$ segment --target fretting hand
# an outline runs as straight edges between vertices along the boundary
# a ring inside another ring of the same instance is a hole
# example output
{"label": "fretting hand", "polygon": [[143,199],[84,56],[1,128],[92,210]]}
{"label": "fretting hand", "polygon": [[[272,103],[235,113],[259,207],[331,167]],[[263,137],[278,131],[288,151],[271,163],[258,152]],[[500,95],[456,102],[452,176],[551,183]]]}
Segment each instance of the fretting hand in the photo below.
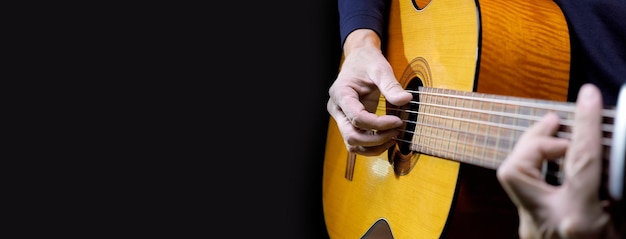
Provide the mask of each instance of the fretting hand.
{"label": "fretting hand", "polygon": [[[497,170],[497,178],[518,209],[520,221],[519,234],[521,238],[617,238],[615,230],[611,225],[611,217],[605,210],[606,203],[600,199],[599,192],[602,169],[602,114],[602,100],[599,90],[590,83],[582,87],[579,94],[574,119],[571,140],[553,137],[559,126],[559,120],[555,113],[549,113],[540,121],[534,124],[522,135],[511,153]],[[544,160],[556,159],[564,156],[564,180],[561,186],[554,186],[545,182],[541,172],[541,165]]]}

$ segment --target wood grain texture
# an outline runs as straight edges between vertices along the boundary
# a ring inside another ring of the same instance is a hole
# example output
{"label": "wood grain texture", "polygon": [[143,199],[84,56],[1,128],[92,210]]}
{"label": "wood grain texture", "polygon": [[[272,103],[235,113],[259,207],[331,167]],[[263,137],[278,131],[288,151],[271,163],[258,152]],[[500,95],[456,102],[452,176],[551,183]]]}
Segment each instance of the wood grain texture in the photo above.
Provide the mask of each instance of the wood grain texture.
{"label": "wood grain texture", "polygon": [[[385,54],[394,69],[397,78],[405,88],[416,76],[428,87],[557,100],[565,100],[569,67],[569,40],[566,23],[558,7],[550,0],[535,1],[531,4],[502,0],[443,0],[419,1],[419,10],[411,0],[392,0]],[[348,154],[335,122],[331,117],[328,131],[325,156],[322,194],[325,220],[329,235],[335,239],[348,239],[361,238],[380,218],[388,221],[394,238],[466,238],[471,235],[477,238],[516,238],[518,217],[515,208],[497,182],[494,171],[428,155],[417,155],[418,160],[408,174],[400,176],[394,173],[394,166],[387,153],[374,157],[356,156],[351,180],[345,178]],[[384,107],[376,112],[381,115],[388,113]],[[386,102],[382,96],[379,104],[384,106]]]}
{"label": "wood grain texture", "polygon": [[558,6],[552,1],[539,0],[541,1],[480,1],[482,34],[481,52],[479,77],[477,92],[562,101],[567,100],[567,91],[569,83],[570,49],[569,35],[567,24]]}

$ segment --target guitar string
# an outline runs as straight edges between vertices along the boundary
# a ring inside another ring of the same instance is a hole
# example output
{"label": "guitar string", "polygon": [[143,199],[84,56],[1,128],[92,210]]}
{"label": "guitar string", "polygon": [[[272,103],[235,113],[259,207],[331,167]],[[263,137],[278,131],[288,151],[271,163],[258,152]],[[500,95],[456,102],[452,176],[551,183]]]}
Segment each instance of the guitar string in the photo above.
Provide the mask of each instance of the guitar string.
{"label": "guitar string", "polygon": [[[535,115],[528,115],[506,112],[480,109],[464,107],[459,107],[447,105],[427,103],[428,102],[420,102],[412,101],[409,103],[424,106],[430,106],[434,108],[450,110],[460,112],[478,113],[482,115],[493,116],[506,117],[518,120],[538,121],[543,117]],[[573,111],[568,112],[563,110],[561,111],[556,111],[557,114],[562,113],[559,116],[563,117],[562,124],[566,125],[571,126],[573,122],[569,119],[567,119],[567,115],[562,114],[573,113]],[[453,120],[466,121],[473,121],[470,119],[455,117],[451,117],[440,115],[431,114],[424,112],[421,114]],[[408,113],[419,113],[412,111],[405,111]],[[517,128],[517,130],[525,130],[525,128]],[[513,129],[517,127],[511,126],[509,127]]]}
{"label": "guitar string", "polygon": [[[410,144],[412,150],[425,154],[472,164],[494,169],[498,167],[502,162],[510,153],[518,138],[510,140],[505,144],[509,147],[492,147],[492,145],[471,143],[468,143],[471,139],[476,137],[469,136],[463,137],[463,140],[449,140],[448,138],[434,137],[431,135],[427,135],[417,134],[421,139],[426,138],[430,144],[421,144],[406,140],[400,139],[396,139],[396,141]],[[602,154],[603,159],[608,160],[610,156],[609,148],[604,148]],[[436,143],[444,141],[448,143],[444,145]],[[481,142],[485,142],[489,139],[481,140]],[[468,149],[470,149],[471,153],[467,153]],[[451,151],[450,148],[452,144],[453,149]]]}
{"label": "guitar string", "polygon": [[[411,141],[400,139],[396,139],[396,141],[407,143],[411,146],[411,149],[422,153],[445,158],[449,158],[490,168],[496,168],[506,157],[512,150],[524,128],[509,129],[515,132],[509,132],[510,137],[507,138],[497,137],[484,133],[484,131],[476,132],[465,130],[459,130],[423,122],[419,123],[414,121],[404,120],[405,122],[426,128],[430,131],[441,132],[437,135],[447,135],[451,137],[441,137],[434,134],[420,133],[416,130],[415,131],[401,130],[403,132],[409,134],[412,138],[416,136],[426,143],[415,143]],[[603,145],[608,146],[612,145],[610,139],[603,138]],[[569,138],[570,134],[563,133],[558,137],[563,138]],[[471,153],[467,153],[467,148],[471,149]],[[606,151],[603,157],[609,157]],[[446,142],[443,146],[440,142]],[[457,135],[456,139],[452,136]],[[452,151],[449,147],[453,147]]]}
{"label": "guitar string", "polygon": [[[411,91],[414,93],[445,97],[446,99],[455,98],[475,102],[485,102],[520,107],[520,106],[527,107],[533,110],[539,109],[555,111],[565,118],[560,120],[560,127],[571,127],[574,122],[561,114],[566,113],[573,115],[575,109],[575,105],[569,102],[561,102],[562,105],[557,105],[550,101],[520,102],[511,99],[522,99],[514,97],[490,98],[483,98],[464,95],[454,95],[421,91]],[[416,128],[419,126],[424,126],[431,130],[437,130],[459,135],[473,135],[475,141],[480,137],[485,146],[476,146],[473,148],[475,153],[477,151],[475,147],[478,147],[479,153],[484,155],[488,152],[495,157],[508,154],[518,138],[516,137],[512,140],[495,139],[487,133],[481,132],[473,132],[434,125],[429,125],[405,119],[405,123],[414,124]],[[490,116],[508,117],[516,120],[526,120],[530,122],[535,122],[543,118],[535,115],[530,116],[521,114],[454,106],[421,102],[411,101],[410,104],[422,105],[426,107],[430,106],[440,110],[444,108],[448,110],[453,110],[456,114],[458,111],[485,114]],[[516,125],[511,125],[499,123],[495,123],[491,121],[477,120],[447,116],[409,110],[400,110],[395,108],[391,108],[392,111],[409,113],[417,115],[436,117],[463,122],[477,126],[490,127],[495,127],[498,131],[503,129],[516,132],[519,134],[527,129],[527,127]],[[427,151],[438,156],[452,157],[449,155],[458,155],[458,152],[436,147],[414,144],[401,139],[396,139],[401,142],[410,143],[412,147],[419,147],[419,150]],[[444,141],[448,142],[448,149],[453,142],[455,148],[459,147],[461,141],[457,140],[452,141],[439,137],[429,136],[418,134],[419,137],[425,138],[431,142],[434,140]],[[615,109],[606,108],[602,110],[602,115],[607,118],[611,118],[615,116]],[[501,147],[489,147],[485,144],[490,141],[500,143],[507,145],[508,149],[503,151]],[[571,133],[563,131],[558,131],[556,137],[571,139]],[[603,133],[611,133],[613,128],[611,124],[603,124]],[[611,146],[611,138],[603,137],[602,144],[605,146]],[[470,160],[473,158],[482,158],[475,155],[470,155]],[[416,133],[403,130],[406,133],[416,135]],[[470,145],[467,141],[463,141],[463,145]],[[470,92],[471,94],[484,95],[489,95]]]}
{"label": "guitar string", "polygon": [[[475,126],[492,127],[497,129],[501,129],[515,131],[521,133],[527,130],[529,126],[523,126],[511,124],[496,123],[491,121],[470,119],[464,118],[444,116],[436,114],[407,110],[389,109],[393,111],[409,113],[416,115],[416,119],[420,115],[440,118],[448,121],[445,122],[455,121],[459,124],[465,123]],[[464,131],[449,127],[438,127],[434,125],[428,125],[407,119],[403,119],[404,123],[412,124],[416,126],[426,126],[430,128],[435,128],[462,133],[470,134],[473,132]],[[526,115],[514,114],[508,114],[508,116],[524,120],[532,121],[533,123],[539,121],[542,117],[527,117]],[[573,120],[565,119],[560,119],[559,128],[564,129],[570,129],[573,125]],[[571,132],[564,130],[558,130],[555,136],[560,138],[571,139]],[[612,133],[613,129],[612,124],[602,123],[602,133]],[[610,146],[612,138],[608,137],[602,137],[603,145]],[[483,136],[488,136],[488,134],[473,133],[476,135]],[[466,112],[471,112],[471,110],[467,110]]]}
{"label": "guitar string", "polygon": [[[410,93],[413,93],[421,95],[439,96],[449,98],[459,99],[468,101],[479,102],[494,103],[511,106],[515,106],[519,107],[522,106],[530,108],[563,112],[574,113],[575,109],[575,103],[571,102],[560,102],[545,100],[517,97],[493,95],[474,92],[468,92],[452,90],[444,90],[449,93],[432,92],[428,90],[437,90],[436,88],[420,87],[421,90],[416,91],[414,90],[406,90]],[[602,116],[612,118],[616,117],[616,110],[612,107],[605,106],[602,112]],[[487,96],[496,97],[498,98],[486,98]],[[440,91],[445,89],[439,89]],[[464,95],[458,95],[460,94],[466,94]]]}
{"label": "guitar string", "polygon": [[[573,125],[573,120],[569,119],[567,113],[573,117],[575,110],[575,105],[570,102],[560,102],[562,105],[557,105],[553,102],[549,101],[531,102],[519,102],[523,98],[507,97],[497,99],[445,94],[422,91],[411,91],[409,92],[427,95],[444,96],[449,99],[452,98],[467,100],[474,102],[482,102],[502,104],[502,105],[519,107],[524,106],[531,110],[548,110],[556,113],[561,117],[560,122],[561,127],[571,128]],[[477,113],[490,116],[507,117],[518,122],[518,120],[525,120],[535,122],[540,120],[543,116],[531,115],[531,116],[522,114],[472,108],[429,103],[414,101],[410,101],[410,104],[428,106],[434,107],[439,109],[456,110],[455,112],[468,113]],[[450,120],[469,123],[474,123],[478,125],[483,125],[524,131],[528,128],[514,125],[498,124],[488,121],[475,120],[450,116],[445,116],[423,112],[419,112],[408,110],[402,110],[406,113],[421,114],[427,116],[439,117]],[[616,113],[615,109],[609,108],[604,108],[602,112],[603,117],[611,119],[615,117]],[[602,133],[612,133],[614,125],[610,124],[602,123]],[[559,131],[557,137],[570,138],[571,134],[565,131]],[[473,92],[465,92],[480,95],[488,95],[486,94],[480,94]],[[393,111],[400,111],[396,108],[389,108]],[[380,105],[379,109],[384,110]],[[518,99],[517,101],[510,99]]]}

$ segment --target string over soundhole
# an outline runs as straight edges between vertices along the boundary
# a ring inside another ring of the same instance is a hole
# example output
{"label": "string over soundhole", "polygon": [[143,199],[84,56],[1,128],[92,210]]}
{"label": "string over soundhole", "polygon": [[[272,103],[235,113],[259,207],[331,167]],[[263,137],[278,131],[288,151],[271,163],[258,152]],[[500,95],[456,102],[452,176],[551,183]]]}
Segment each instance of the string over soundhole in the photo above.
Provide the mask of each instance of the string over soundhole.
{"label": "string over soundhole", "polygon": [[417,162],[419,155],[410,148],[415,143],[413,139],[419,110],[419,97],[418,89],[423,85],[419,77],[414,77],[409,82],[406,88],[409,92],[413,92],[413,99],[408,104],[398,107],[387,102],[387,114],[392,114],[398,116],[404,122],[401,128],[401,131],[397,139],[397,143],[388,150],[388,159],[394,168],[394,172],[398,175],[404,175],[408,174]]}

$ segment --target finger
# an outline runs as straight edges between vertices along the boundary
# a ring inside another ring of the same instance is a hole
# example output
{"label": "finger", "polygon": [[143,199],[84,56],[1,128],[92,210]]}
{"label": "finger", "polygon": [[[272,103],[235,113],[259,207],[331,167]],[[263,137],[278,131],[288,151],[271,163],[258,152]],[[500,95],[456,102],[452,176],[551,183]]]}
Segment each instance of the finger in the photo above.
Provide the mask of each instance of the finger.
{"label": "finger", "polygon": [[378,72],[374,74],[373,80],[380,90],[382,94],[388,102],[396,106],[401,106],[407,104],[413,98],[412,94],[405,90],[400,84],[395,77],[394,73],[390,65],[385,66],[387,67],[382,67]]}
{"label": "finger", "polygon": [[542,165],[545,159],[554,159],[563,155],[565,152],[561,146],[567,141],[553,137],[559,127],[559,117],[554,113],[550,112],[528,128],[519,139],[510,155],[504,163],[505,164],[521,165],[527,168],[535,168],[539,169]]}
{"label": "finger", "polygon": [[520,137],[513,150],[500,166],[497,170],[497,178],[509,196],[515,204],[524,208],[533,208],[538,206],[541,202],[542,195],[547,195],[553,187],[545,182],[541,171],[541,167],[544,160],[557,158],[561,156],[565,153],[567,146],[567,140],[553,137],[559,125],[559,120],[555,113],[550,113],[534,124]]}
{"label": "finger", "polygon": [[[345,117],[351,125],[360,129],[367,130],[385,130],[394,129],[400,127],[403,123],[401,119],[394,115],[380,115],[367,111],[364,106],[362,101],[359,97],[357,92],[348,87],[344,87],[343,89],[333,91],[330,99],[331,101],[327,108],[333,117]],[[376,101],[378,101],[379,97],[376,97]]]}
{"label": "finger", "polygon": [[401,132],[394,129],[392,130],[385,130],[381,131],[369,130],[356,130],[357,134],[347,137],[346,142],[350,145],[357,145],[367,147],[372,147],[381,145],[386,144],[390,141],[394,140],[396,136]]}
{"label": "finger", "polygon": [[356,146],[350,145],[348,146],[348,150],[355,153],[366,156],[376,156],[381,154],[387,150],[395,144],[395,141],[391,140],[392,141],[388,141],[381,145],[368,147],[362,146]]}
{"label": "finger", "polygon": [[[398,117],[394,115],[378,115],[367,111],[364,106],[358,98],[354,96],[356,92],[341,93],[337,93],[337,91],[332,91],[336,97],[331,96],[327,104],[327,110],[331,115],[334,118],[338,121],[345,120],[348,124],[361,130],[377,130],[381,131],[400,128],[403,124],[403,121]],[[339,97],[339,101],[335,100]]]}
{"label": "finger", "polygon": [[335,103],[331,100],[329,100],[327,106],[328,110],[333,117],[349,151],[365,155],[378,155],[395,143],[394,138],[401,132],[396,129],[386,130],[364,130],[354,126],[341,111]]}
{"label": "finger", "polygon": [[360,99],[359,93],[351,86],[347,85],[338,79],[337,79],[334,84],[330,87],[329,92],[329,98],[328,109],[331,114],[335,117],[347,117],[350,121],[359,112],[366,111],[365,107]]}
{"label": "finger", "polygon": [[579,194],[588,195],[595,198],[599,189],[600,181],[600,176],[602,172],[602,150],[601,145],[602,131],[601,127],[602,123],[602,100],[600,90],[591,84],[587,84],[582,86],[579,92],[574,119],[574,123],[572,131],[572,136],[570,148],[568,149],[564,167],[565,173],[565,181]]}

